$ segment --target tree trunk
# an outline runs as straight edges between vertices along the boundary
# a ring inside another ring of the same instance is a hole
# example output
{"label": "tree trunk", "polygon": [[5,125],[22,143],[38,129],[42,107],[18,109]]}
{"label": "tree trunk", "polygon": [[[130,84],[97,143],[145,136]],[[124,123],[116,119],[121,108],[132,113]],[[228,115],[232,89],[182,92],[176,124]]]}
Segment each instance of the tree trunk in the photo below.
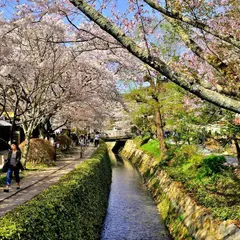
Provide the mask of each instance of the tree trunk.
{"label": "tree trunk", "polygon": [[24,168],[26,169],[26,165],[28,160],[28,158],[30,147],[30,143],[31,133],[29,132],[28,131],[25,135],[25,146],[23,152],[21,161]]}
{"label": "tree trunk", "polygon": [[50,120],[50,118],[46,118],[38,125],[39,137],[40,138],[45,139],[47,136],[48,140],[53,132]]}
{"label": "tree trunk", "polygon": [[163,159],[167,150],[166,144],[165,141],[163,125],[162,117],[161,113],[160,108],[158,105],[158,103],[155,103],[154,110],[155,108],[155,123],[157,131],[157,137],[159,141],[160,152],[160,156],[162,160]]}
{"label": "tree trunk", "polygon": [[43,124],[41,124],[38,126],[39,134],[39,138],[44,139],[45,139],[46,136],[45,131]]}
{"label": "tree trunk", "polygon": [[12,122],[11,130],[10,135],[10,139],[11,143],[12,143],[14,139],[12,138],[14,138],[14,134],[16,126],[16,119],[17,111],[19,103],[19,99],[17,99],[15,106],[13,119]]}
{"label": "tree trunk", "polygon": [[236,148],[237,154],[238,163],[240,166],[240,148],[237,138],[234,138],[234,143]]}
{"label": "tree trunk", "polygon": [[16,116],[14,115],[12,122],[11,130],[10,135],[10,142],[12,143],[14,139],[14,134],[16,125],[15,121],[16,123]]}

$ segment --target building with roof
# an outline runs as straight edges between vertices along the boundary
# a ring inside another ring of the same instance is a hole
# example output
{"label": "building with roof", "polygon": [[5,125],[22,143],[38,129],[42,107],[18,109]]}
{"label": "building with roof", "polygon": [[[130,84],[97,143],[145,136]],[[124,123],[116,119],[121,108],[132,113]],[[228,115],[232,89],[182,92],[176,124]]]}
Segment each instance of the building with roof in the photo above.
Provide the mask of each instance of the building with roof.
{"label": "building with roof", "polygon": [[11,127],[12,125],[8,122],[2,119],[0,119],[0,138],[5,140],[7,143],[10,139],[10,137]]}

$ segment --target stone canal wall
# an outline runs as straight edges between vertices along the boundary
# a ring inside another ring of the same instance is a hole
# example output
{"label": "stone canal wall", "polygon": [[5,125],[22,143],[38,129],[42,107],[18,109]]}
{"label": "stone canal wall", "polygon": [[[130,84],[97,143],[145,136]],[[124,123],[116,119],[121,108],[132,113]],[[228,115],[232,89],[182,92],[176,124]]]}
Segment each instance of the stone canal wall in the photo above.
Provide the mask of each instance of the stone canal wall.
{"label": "stone canal wall", "polygon": [[192,197],[187,194],[181,184],[172,180],[165,171],[159,169],[157,160],[140,150],[138,149],[132,140],[126,141],[126,143],[121,153],[122,156],[130,160],[137,169],[144,179],[156,202],[160,213],[174,239],[183,240],[193,239],[202,240],[240,240],[240,229],[229,221],[219,221],[213,218],[207,209],[197,204]]}

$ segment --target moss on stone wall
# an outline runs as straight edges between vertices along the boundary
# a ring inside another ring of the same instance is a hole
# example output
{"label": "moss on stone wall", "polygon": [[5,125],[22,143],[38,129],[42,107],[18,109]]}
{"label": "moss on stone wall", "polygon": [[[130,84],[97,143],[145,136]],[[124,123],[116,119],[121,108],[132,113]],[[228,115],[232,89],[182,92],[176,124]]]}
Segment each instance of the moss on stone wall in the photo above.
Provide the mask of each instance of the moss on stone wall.
{"label": "moss on stone wall", "polygon": [[201,240],[240,240],[240,230],[230,221],[224,221],[222,222],[213,218],[207,209],[197,204],[194,199],[190,197],[181,183],[173,181],[166,172],[159,168],[159,161],[152,156],[145,153],[136,146],[132,140],[129,140],[122,151],[121,154],[132,162],[144,179],[156,202],[160,213],[162,216],[168,228],[174,239],[183,240],[190,240],[194,239]]}

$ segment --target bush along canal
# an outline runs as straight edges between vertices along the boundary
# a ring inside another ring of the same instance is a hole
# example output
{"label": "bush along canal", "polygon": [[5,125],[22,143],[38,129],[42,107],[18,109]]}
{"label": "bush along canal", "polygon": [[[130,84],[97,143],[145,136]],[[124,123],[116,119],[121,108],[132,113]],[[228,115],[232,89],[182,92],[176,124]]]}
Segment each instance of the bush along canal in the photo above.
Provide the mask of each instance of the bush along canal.
{"label": "bush along canal", "polygon": [[55,184],[45,190],[39,195],[26,203],[16,208],[12,211],[0,218],[0,239],[5,240],[93,240],[99,239],[107,208],[111,182],[111,165],[106,144],[102,143],[89,159],[78,166],[75,169],[64,176]]}
{"label": "bush along canal", "polygon": [[[112,171],[112,183],[107,214],[103,230],[101,236],[101,240],[164,240],[171,239],[161,218],[158,213],[158,211],[154,201],[143,184],[141,177],[128,160],[121,158],[117,154],[115,164]],[[113,154],[112,158],[114,158]]]}

